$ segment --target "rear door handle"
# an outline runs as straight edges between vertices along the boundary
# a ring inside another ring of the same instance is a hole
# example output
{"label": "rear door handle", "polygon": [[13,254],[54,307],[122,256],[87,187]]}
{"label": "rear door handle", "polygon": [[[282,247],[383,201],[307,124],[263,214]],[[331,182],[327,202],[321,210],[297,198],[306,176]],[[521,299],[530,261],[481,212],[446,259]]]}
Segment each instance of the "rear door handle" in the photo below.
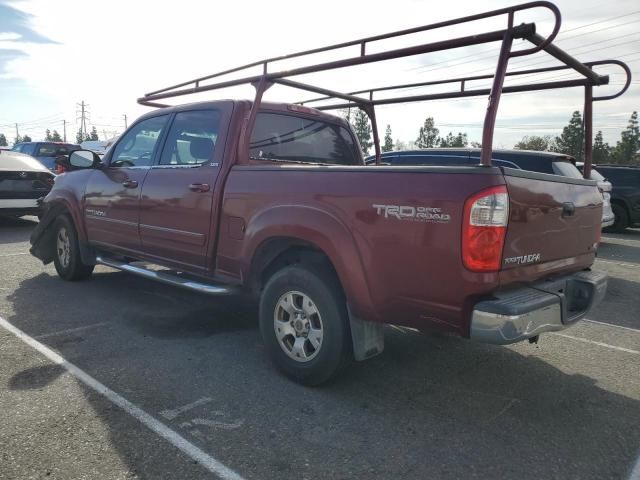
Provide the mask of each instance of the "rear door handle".
{"label": "rear door handle", "polygon": [[575,212],[575,208],[574,204],[570,202],[565,202],[567,203],[563,203],[562,212],[562,217],[566,217],[573,216]]}
{"label": "rear door handle", "polygon": [[137,188],[138,186],[138,182],[134,180],[126,179],[128,180],[123,181],[122,184],[125,188]]}
{"label": "rear door handle", "polygon": [[205,193],[203,192],[208,192],[210,189],[210,185],[205,183],[202,184],[198,183],[194,183],[189,185],[189,188],[191,191]]}

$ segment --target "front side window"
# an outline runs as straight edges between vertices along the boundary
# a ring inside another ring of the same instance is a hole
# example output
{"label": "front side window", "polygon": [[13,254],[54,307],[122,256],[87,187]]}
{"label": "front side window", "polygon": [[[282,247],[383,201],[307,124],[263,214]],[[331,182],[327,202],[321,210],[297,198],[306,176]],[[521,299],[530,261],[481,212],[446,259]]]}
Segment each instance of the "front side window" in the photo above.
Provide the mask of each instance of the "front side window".
{"label": "front side window", "polygon": [[110,161],[110,167],[131,167],[150,166],[153,161],[153,156],[158,140],[167,121],[168,115],[160,116],[149,118],[138,123],[131,128],[117,144]]}
{"label": "front side window", "polygon": [[212,157],[218,136],[220,121],[220,113],[215,110],[200,110],[177,113],[168,134],[160,161],[160,165],[196,165],[204,163]]}
{"label": "front side window", "polygon": [[352,137],[344,127],[322,121],[289,115],[266,113],[258,113],[250,144],[250,155],[252,159],[292,162],[346,165],[358,165],[355,154],[356,150]]}

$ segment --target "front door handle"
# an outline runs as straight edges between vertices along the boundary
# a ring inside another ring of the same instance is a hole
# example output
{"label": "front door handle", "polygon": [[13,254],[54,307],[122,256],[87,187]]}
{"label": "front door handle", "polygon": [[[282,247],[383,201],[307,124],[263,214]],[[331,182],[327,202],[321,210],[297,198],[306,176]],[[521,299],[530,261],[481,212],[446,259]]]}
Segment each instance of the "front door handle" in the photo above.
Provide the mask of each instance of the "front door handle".
{"label": "front door handle", "polygon": [[138,186],[138,182],[134,180],[126,179],[128,180],[123,181],[122,184],[125,188],[137,188]]}
{"label": "front door handle", "polygon": [[205,183],[202,184],[198,183],[194,183],[189,185],[189,189],[194,192],[202,192],[200,193],[208,192],[210,189],[210,185]]}

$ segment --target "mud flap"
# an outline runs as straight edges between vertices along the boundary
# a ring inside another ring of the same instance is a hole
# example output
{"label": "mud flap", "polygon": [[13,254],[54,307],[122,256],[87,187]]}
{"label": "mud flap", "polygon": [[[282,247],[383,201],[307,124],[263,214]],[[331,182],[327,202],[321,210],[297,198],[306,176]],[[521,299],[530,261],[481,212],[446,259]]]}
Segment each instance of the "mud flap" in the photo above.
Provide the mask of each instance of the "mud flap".
{"label": "mud flap", "polygon": [[383,325],[379,323],[366,321],[358,318],[353,315],[350,309],[348,309],[350,322],[354,357],[356,361],[361,361],[375,356],[383,352],[384,348],[384,334]]}
{"label": "mud flap", "polygon": [[34,229],[30,237],[30,242],[32,246],[30,249],[31,254],[42,261],[45,265],[52,262],[55,254],[54,243],[54,237],[55,233],[53,228],[55,219],[64,211],[64,207],[56,205],[46,210],[43,214],[38,224]]}

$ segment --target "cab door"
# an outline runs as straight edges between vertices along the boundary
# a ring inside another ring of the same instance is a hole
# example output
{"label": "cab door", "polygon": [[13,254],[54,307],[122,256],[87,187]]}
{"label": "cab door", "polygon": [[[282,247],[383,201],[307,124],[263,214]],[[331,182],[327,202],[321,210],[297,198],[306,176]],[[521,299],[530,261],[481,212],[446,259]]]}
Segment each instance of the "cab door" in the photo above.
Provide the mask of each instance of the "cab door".
{"label": "cab door", "polygon": [[159,263],[185,269],[190,272],[201,273],[205,271],[208,248],[213,235],[212,220],[215,216],[213,200],[215,186],[221,167],[227,120],[224,109],[208,109],[180,111],[175,114],[156,165],[152,166],[145,179],[142,189],[139,224],[142,250],[146,256],[155,258]]}
{"label": "cab door", "polygon": [[106,167],[92,173],[87,185],[85,195],[85,216],[88,238],[91,243],[121,250],[136,252],[141,250],[139,231],[139,209],[142,186],[157,153],[163,133],[170,115],[164,114],[140,120],[127,131],[114,147],[113,151],[105,159]]}

